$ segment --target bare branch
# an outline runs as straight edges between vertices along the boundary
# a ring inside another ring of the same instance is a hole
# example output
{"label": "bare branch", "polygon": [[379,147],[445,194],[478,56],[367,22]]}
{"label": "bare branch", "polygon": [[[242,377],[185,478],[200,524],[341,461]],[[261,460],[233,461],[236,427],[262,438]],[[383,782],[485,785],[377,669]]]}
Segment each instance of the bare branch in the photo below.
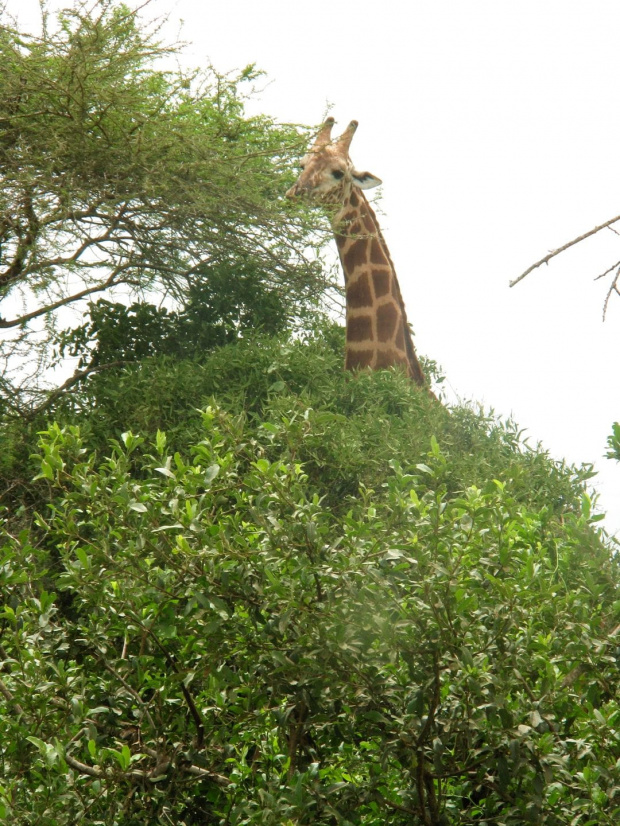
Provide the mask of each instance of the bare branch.
{"label": "bare branch", "polygon": [[513,287],[527,276],[531,272],[543,264],[547,264],[550,260],[564,251],[605,228],[620,220],[620,215],[619,215],[583,234],[553,251],[532,265],[518,277],[510,282],[508,286]]}
{"label": "bare branch", "polygon": [[620,261],[617,261],[605,271],[594,278],[595,281],[603,278],[611,272],[617,267],[620,266]]}
{"label": "bare branch", "polygon": [[616,274],[610,286],[605,299],[603,309],[603,321],[605,321],[607,311],[608,307],[609,301],[613,292],[615,292],[620,296],[620,289],[618,284],[620,277],[620,267],[619,265]]}
{"label": "bare branch", "polygon": [[7,320],[0,318],[0,329],[6,329],[20,326],[33,319],[46,315],[59,308],[75,302],[91,294],[104,291],[118,283],[117,279],[117,275],[133,266],[130,262],[126,264],[117,266],[107,279],[103,282],[97,285],[83,290],[79,292],[63,298],[51,304],[45,305],[30,313],[11,320]]}

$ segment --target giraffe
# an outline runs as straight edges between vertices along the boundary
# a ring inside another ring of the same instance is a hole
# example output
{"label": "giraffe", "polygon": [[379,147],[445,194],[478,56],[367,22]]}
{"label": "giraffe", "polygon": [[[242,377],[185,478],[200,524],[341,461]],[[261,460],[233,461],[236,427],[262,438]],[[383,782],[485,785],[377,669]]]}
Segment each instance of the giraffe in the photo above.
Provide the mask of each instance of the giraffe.
{"label": "giraffe", "polygon": [[349,147],[359,122],[353,120],[339,138],[331,139],[331,133],[335,120],[330,116],[322,126],[311,149],[301,161],[301,175],[285,195],[290,198],[307,196],[321,203],[333,205],[332,226],[345,278],[346,310],[346,340],[345,369],[368,368],[378,370],[398,365],[404,368],[410,378],[419,385],[427,387],[427,382],[415,351],[395,270],[375,214],[362,191],[382,184],[381,180],[370,173],[356,171],[349,157]]}

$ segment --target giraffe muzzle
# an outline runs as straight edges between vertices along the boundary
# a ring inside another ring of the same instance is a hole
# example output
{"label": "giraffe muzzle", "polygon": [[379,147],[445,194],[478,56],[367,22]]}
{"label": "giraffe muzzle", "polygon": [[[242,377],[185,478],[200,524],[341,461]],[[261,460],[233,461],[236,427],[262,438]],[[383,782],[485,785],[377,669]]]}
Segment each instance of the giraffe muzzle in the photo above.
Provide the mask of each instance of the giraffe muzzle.
{"label": "giraffe muzzle", "polygon": [[294,198],[306,195],[310,192],[311,187],[308,183],[303,184],[296,182],[285,194],[287,198]]}

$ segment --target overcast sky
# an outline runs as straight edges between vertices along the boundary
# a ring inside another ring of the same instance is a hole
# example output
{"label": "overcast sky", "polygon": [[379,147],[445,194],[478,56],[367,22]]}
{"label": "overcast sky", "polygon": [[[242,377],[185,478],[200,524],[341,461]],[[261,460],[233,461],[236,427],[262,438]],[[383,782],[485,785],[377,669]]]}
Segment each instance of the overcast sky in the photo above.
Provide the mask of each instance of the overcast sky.
{"label": "overcast sky", "polygon": [[[361,122],[350,151],[355,165],[383,178],[380,219],[397,271],[418,351],[440,362],[448,378],[450,399],[475,400],[505,416],[512,414],[534,444],[539,441],[558,459],[596,464],[607,529],[620,532],[620,465],[603,458],[612,422],[620,419],[620,296],[612,297],[605,324],[601,312],[608,282],[592,280],[620,258],[620,237],[608,229],[565,253],[509,290],[508,283],[547,252],[620,213],[620,110],[618,103],[620,68],[620,4],[614,0],[468,0],[377,0],[293,2],[289,0],[154,0],[144,14],[169,13],[172,35],[182,18],[187,58],[193,65],[211,62],[222,73],[255,62],[269,77],[250,110],[265,112],[284,122],[318,123],[329,110],[342,129],[353,117]],[[37,0],[8,0],[8,8],[24,22],[36,19]]]}

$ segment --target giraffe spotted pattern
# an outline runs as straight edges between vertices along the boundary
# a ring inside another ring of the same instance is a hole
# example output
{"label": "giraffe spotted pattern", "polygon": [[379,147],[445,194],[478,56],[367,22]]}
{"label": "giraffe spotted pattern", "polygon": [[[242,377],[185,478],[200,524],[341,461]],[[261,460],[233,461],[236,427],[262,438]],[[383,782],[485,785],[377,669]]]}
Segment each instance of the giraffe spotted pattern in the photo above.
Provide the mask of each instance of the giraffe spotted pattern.
{"label": "giraffe spotted pattern", "polygon": [[337,140],[331,140],[331,130],[334,124],[333,118],[329,118],[322,127],[312,148],[302,160],[302,171],[297,181],[287,193],[288,197],[309,197],[322,203],[336,205],[337,209],[331,220],[345,278],[346,310],[346,344],[345,367],[351,370],[363,368],[382,369],[398,366],[403,368],[415,383],[428,386],[415,351],[398,282],[388,249],[373,211],[362,190],[378,185],[381,181],[370,173],[355,171],[349,156],[349,147],[358,123],[353,120]]}

